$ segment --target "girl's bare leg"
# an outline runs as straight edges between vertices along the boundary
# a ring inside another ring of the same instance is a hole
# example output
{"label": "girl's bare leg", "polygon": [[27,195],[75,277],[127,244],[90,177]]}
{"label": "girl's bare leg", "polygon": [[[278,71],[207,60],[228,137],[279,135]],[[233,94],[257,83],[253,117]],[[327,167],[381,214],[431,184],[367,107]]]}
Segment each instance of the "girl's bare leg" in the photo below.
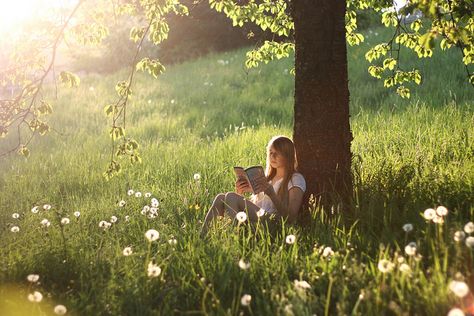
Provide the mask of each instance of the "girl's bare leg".
{"label": "girl's bare leg", "polygon": [[257,222],[259,218],[257,213],[261,208],[256,205],[242,196],[233,192],[228,192],[225,196],[225,200],[224,204],[225,214],[234,219],[237,213],[243,211],[247,213],[248,219],[252,222]]}
{"label": "girl's bare leg", "polygon": [[224,216],[225,209],[224,208],[224,203],[226,194],[221,193],[216,196],[205,218],[201,231],[201,237],[204,237],[207,233],[209,227],[212,221],[218,216]]}

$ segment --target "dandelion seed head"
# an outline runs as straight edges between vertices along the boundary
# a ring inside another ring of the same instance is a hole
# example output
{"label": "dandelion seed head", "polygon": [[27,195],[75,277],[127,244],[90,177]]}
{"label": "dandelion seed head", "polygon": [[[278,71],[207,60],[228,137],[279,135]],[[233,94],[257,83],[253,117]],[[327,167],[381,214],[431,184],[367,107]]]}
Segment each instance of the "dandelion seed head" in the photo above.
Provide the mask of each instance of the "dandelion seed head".
{"label": "dandelion seed head", "polygon": [[447,316],[465,316],[465,314],[461,309],[457,308],[455,308],[451,309],[448,313]]}
{"label": "dandelion seed head", "polygon": [[449,288],[456,296],[461,298],[466,296],[469,292],[469,288],[467,284],[465,282],[461,281],[456,281],[454,280],[450,282],[449,287]]}
{"label": "dandelion seed head", "polygon": [[17,213],[13,213],[12,216],[13,219],[17,219],[21,216]]}
{"label": "dandelion seed head", "polygon": [[32,283],[36,283],[39,279],[39,275],[37,274],[29,274],[27,277],[27,281],[31,282]]}
{"label": "dandelion seed head", "polygon": [[436,209],[436,214],[439,216],[446,216],[448,213],[448,209],[444,206],[438,206]]}
{"label": "dandelion seed head", "polygon": [[322,256],[325,257],[329,257],[334,255],[334,252],[331,247],[326,247],[323,249]]}
{"label": "dandelion seed head", "polygon": [[127,223],[130,219],[130,218],[127,214],[127,216],[125,216],[125,220]]}
{"label": "dandelion seed head", "polygon": [[105,230],[111,227],[112,224],[104,220],[103,220],[99,222],[99,227]]}
{"label": "dandelion seed head", "polygon": [[44,204],[43,207],[44,210],[50,210],[52,206],[49,204]]}
{"label": "dandelion seed head", "polygon": [[195,173],[193,176],[193,177],[195,181],[199,181],[201,179],[201,175],[199,173]]}
{"label": "dandelion seed head", "polygon": [[413,225],[410,223],[406,223],[408,224],[404,224],[403,227],[402,227],[405,232],[407,232],[407,233],[412,231],[413,229]]}
{"label": "dandelion seed head", "polygon": [[38,206],[34,206],[31,210],[31,212],[35,214],[39,212],[39,207]]}
{"label": "dandelion seed head", "polygon": [[41,293],[37,291],[32,292],[34,293],[28,294],[28,300],[31,302],[38,303],[42,301],[43,297],[42,293]]}
{"label": "dandelion seed head", "polygon": [[140,192],[136,192],[135,195],[135,197],[139,198],[142,197],[142,193]]}
{"label": "dandelion seed head", "polygon": [[236,214],[236,218],[240,224],[241,223],[242,223],[246,221],[247,219],[247,214],[244,212],[239,212]]}
{"label": "dandelion seed head", "polygon": [[390,261],[385,259],[383,259],[379,261],[378,266],[379,271],[380,271],[383,273],[388,273],[392,271],[395,265]]}
{"label": "dandelion seed head", "polygon": [[241,298],[241,305],[244,306],[249,306],[251,302],[252,296],[248,294],[244,294]]}
{"label": "dandelion seed head", "polygon": [[65,217],[61,219],[61,223],[62,225],[66,225],[70,223],[70,219],[66,217]]}
{"label": "dandelion seed head", "polygon": [[169,244],[173,246],[177,244],[177,242],[176,238],[172,237],[174,238],[169,239],[168,242]]}
{"label": "dandelion seed head", "polygon": [[152,194],[149,192],[148,192],[143,195],[147,198],[151,197]]}
{"label": "dandelion seed head", "polygon": [[399,268],[399,270],[403,273],[410,273],[411,271],[411,269],[409,265],[405,263],[402,263]]}
{"label": "dandelion seed head", "polygon": [[463,231],[456,231],[454,234],[454,240],[457,242],[459,242],[463,241],[466,236],[465,232]]}
{"label": "dandelion seed head", "polygon": [[10,231],[14,233],[18,233],[20,230],[21,229],[17,226],[12,226],[10,230]]}
{"label": "dandelion seed head", "polygon": [[119,207],[124,207],[126,205],[126,201],[122,200],[118,203]]}
{"label": "dandelion seed head", "polygon": [[56,305],[54,308],[54,313],[58,315],[65,315],[67,312],[67,308],[63,305]]}
{"label": "dandelion seed head", "polygon": [[74,212],[74,216],[77,218],[79,218],[81,214],[79,211],[75,211],[77,212]]}
{"label": "dandelion seed head", "polygon": [[153,277],[158,277],[161,273],[161,268],[152,262],[151,261],[148,265],[147,274],[148,272],[148,277],[155,278]]}
{"label": "dandelion seed head", "polygon": [[417,250],[417,245],[415,244],[417,243],[411,242],[409,244],[405,246],[405,253],[409,256],[413,256],[415,255]]}
{"label": "dandelion seed head", "polygon": [[430,208],[429,208],[424,211],[423,215],[426,220],[432,220],[434,219],[436,215],[436,211],[434,209]]}
{"label": "dandelion seed head", "polygon": [[47,219],[43,219],[40,223],[42,226],[46,228],[50,226],[50,221]]}
{"label": "dandelion seed head", "polygon": [[292,234],[287,236],[286,236],[285,240],[287,244],[294,244],[296,240],[296,236]]}
{"label": "dandelion seed head", "polygon": [[130,247],[125,247],[122,252],[124,256],[130,256],[133,252],[132,248]]}
{"label": "dandelion seed head", "polygon": [[112,223],[116,223],[118,219],[116,216],[111,216],[110,221]]}
{"label": "dandelion seed head", "polygon": [[133,189],[129,189],[127,192],[128,197],[129,196],[132,196],[135,192]]}
{"label": "dandelion seed head", "polygon": [[240,269],[244,270],[248,270],[250,267],[250,262],[247,262],[243,260],[245,259],[240,259],[238,265]]}
{"label": "dandelion seed head", "polygon": [[434,223],[439,224],[443,224],[444,222],[444,218],[440,216],[436,215],[435,216],[432,220]]}
{"label": "dandelion seed head", "polygon": [[311,288],[310,284],[307,281],[303,280],[299,281],[301,280],[294,280],[294,285],[296,289],[299,289],[306,290]]}
{"label": "dandelion seed head", "polygon": [[151,201],[151,206],[153,207],[157,207],[159,206],[159,202],[156,198],[152,198]]}
{"label": "dandelion seed head", "polygon": [[465,242],[466,246],[471,247],[469,248],[474,248],[474,237],[472,236],[470,236],[466,238]]}
{"label": "dandelion seed head", "polygon": [[149,242],[151,242],[156,241],[159,237],[159,232],[153,229],[149,229],[145,234],[145,236]]}
{"label": "dandelion seed head", "polygon": [[464,227],[464,231],[468,234],[472,234],[474,231],[474,224],[473,222],[469,222],[467,223],[466,223]]}

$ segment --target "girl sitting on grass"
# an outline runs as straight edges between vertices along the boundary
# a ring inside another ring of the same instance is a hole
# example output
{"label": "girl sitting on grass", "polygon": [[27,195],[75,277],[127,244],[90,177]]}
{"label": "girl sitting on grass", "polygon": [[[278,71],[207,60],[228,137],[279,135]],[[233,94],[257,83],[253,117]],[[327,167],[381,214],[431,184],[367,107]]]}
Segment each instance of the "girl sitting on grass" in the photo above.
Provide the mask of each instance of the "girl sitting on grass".
{"label": "girl sitting on grass", "polygon": [[260,217],[267,218],[273,216],[286,219],[289,223],[293,223],[297,218],[300,209],[302,205],[303,197],[306,187],[305,179],[301,174],[297,172],[297,161],[295,153],[295,148],[292,140],[284,136],[275,136],[269,142],[267,146],[267,154],[265,176],[262,176],[256,180],[256,192],[261,192],[258,194],[253,194],[250,199],[246,199],[243,195],[245,193],[253,193],[247,181],[237,180],[235,186],[235,192],[230,192],[218,194],[215,198],[206,216],[201,232],[201,236],[205,236],[213,220],[218,216],[222,216],[226,215],[233,219],[236,217],[236,214],[243,211],[247,213],[247,218],[252,222],[257,222]]}

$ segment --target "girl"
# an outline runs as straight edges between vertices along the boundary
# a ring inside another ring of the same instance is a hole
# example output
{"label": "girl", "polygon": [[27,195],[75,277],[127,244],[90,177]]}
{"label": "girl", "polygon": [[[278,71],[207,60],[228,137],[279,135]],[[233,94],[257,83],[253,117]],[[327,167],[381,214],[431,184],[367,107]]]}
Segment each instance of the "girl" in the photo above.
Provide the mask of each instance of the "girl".
{"label": "girl", "polygon": [[302,204],[303,199],[303,195],[306,189],[305,179],[301,174],[297,172],[297,163],[294,145],[290,138],[283,136],[275,136],[269,142],[267,146],[267,153],[265,177],[263,176],[256,181],[257,183],[256,191],[261,193],[252,195],[250,200],[243,197],[243,193],[252,192],[252,190],[247,182],[237,180],[235,186],[235,192],[221,193],[216,196],[206,216],[201,232],[201,236],[205,236],[210,225],[214,218],[226,215],[234,219],[237,213],[242,211],[246,212],[249,220],[256,223],[261,215],[267,217],[274,214],[276,217],[285,218],[291,223],[295,221]]}

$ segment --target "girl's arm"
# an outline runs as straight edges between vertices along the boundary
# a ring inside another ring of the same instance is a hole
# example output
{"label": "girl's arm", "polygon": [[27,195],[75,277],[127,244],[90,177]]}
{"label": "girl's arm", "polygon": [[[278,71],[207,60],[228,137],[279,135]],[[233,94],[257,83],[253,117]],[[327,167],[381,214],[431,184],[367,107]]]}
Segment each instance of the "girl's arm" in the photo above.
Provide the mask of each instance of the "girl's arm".
{"label": "girl's arm", "polygon": [[287,207],[283,204],[271,185],[264,192],[270,197],[276,208],[278,213],[282,217],[287,218],[289,223],[293,223],[297,218],[298,213],[300,208],[302,204],[304,192],[298,187],[294,187],[289,190],[288,197],[289,199]]}

